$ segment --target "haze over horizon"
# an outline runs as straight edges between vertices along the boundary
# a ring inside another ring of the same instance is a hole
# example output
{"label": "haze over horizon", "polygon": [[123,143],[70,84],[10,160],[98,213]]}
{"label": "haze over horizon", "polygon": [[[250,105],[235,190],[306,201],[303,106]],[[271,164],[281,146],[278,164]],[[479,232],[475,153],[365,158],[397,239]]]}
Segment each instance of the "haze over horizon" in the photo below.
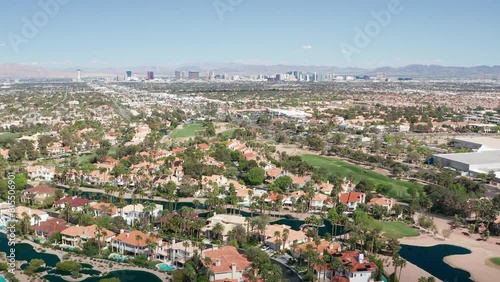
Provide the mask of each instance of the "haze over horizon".
{"label": "haze over horizon", "polygon": [[[499,20],[496,14],[500,7],[500,2],[492,0],[478,2],[470,0],[458,1],[364,0],[355,2],[319,0],[312,3],[303,1],[228,0],[108,1],[55,0],[23,1],[7,0],[0,2],[0,10],[5,11],[0,18],[0,47],[0,63],[16,63],[53,68],[67,68],[82,67],[93,68],[139,66],[169,66],[205,64],[238,63],[252,65],[296,65],[374,68],[387,66],[398,67],[414,64],[458,66],[500,65],[500,57],[495,53],[500,49]],[[44,25],[36,25],[36,17],[46,11],[41,3],[57,3]],[[24,34],[26,23],[35,23],[36,33]]]}

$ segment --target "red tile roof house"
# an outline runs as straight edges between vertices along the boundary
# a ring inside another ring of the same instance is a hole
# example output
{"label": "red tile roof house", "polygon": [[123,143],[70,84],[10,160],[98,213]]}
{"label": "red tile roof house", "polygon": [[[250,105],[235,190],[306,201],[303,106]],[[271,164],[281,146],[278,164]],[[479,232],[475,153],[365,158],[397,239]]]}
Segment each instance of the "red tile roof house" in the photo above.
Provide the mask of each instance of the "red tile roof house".
{"label": "red tile roof house", "polygon": [[365,193],[359,192],[351,192],[349,193],[340,193],[339,196],[339,201],[345,205],[347,205],[348,211],[351,212],[355,211],[359,203],[365,203],[365,197],[366,197]]}
{"label": "red tile roof house", "polygon": [[54,203],[54,207],[62,209],[67,205],[71,206],[73,211],[83,211],[85,205],[89,205],[90,206],[95,204],[96,202],[93,200],[86,199],[77,197],[78,196],[68,196],[59,200]]}
{"label": "red tile roof house", "polygon": [[328,198],[328,196],[324,194],[319,193],[315,193],[313,198],[311,200],[310,205],[311,209],[320,210],[322,210],[323,206],[325,206],[326,201]]}
{"label": "red tile roof house", "polygon": [[387,208],[387,209],[389,212],[392,208],[394,204],[394,200],[390,198],[382,197],[378,198],[372,198],[368,203],[368,205],[379,205]]}
{"label": "red tile roof house", "polygon": [[129,253],[137,255],[138,254],[149,254],[149,246],[148,242],[157,244],[152,253],[156,253],[159,247],[162,246],[162,238],[154,237],[137,230],[128,232],[124,231],[115,237],[111,239],[111,245],[112,251],[115,250],[122,254],[126,254]]}
{"label": "red tile roof house", "polygon": [[208,150],[211,146],[209,144],[203,143],[201,143],[197,145],[198,148],[204,151]]}
{"label": "red tile roof house", "polygon": [[336,271],[334,278],[341,277],[348,278],[348,281],[353,282],[366,282],[373,281],[371,278],[372,274],[377,268],[376,264],[368,260],[361,251],[355,250],[357,251],[350,251],[342,252],[340,259],[345,266],[347,266],[343,272]]}
{"label": "red tile roof house", "polygon": [[217,249],[211,250],[204,250],[202,253],[203,262],[205,257],[209,257],[211,261],[208,265],[204,262],[206,267],[209,268],[211,274],[210,275],[209,280],[214,282],[219,281],[224,281],[227,279],[236,279],[236,281],[244,281],[244,275],[250,271],[251,267],[251,263],[245,255],[239,254],[236,248],[232,246],[224,246]]}
{"label": "red tile roof house", "polygon": [[69,227],[61,232],[62,238],[62,244],[74,247],[82,247],[84,243],[86,243],[89,239],[96,238],[100,236],[102,241],[109,243],[115,235],[115,233],[109,230],[102,228],[99,232],[96,224],[88,226],[77,226],[79,225]]}
{"label": "red tile roof house", "polygon": [[44,222],[40,222],[37,224],[30,226],[29,229],[34,232],[33,238],[38,238],[44,240],[49,238],[55,234],[59,232],[61,232],[69,227],[68,223],[63,219],[57,218],[50,218],[50,219]]}
{"label": "red tile roof house", "polygon": [[22,192],[21,201],[22,202],[29,202],[33,201],[33,203],[41,203],[48,198],[56,195],[56,193],[59,189],[52,187],[49,186],[45,184],[41,184],[43,185],[39,185],[32,188],[26,189]]}

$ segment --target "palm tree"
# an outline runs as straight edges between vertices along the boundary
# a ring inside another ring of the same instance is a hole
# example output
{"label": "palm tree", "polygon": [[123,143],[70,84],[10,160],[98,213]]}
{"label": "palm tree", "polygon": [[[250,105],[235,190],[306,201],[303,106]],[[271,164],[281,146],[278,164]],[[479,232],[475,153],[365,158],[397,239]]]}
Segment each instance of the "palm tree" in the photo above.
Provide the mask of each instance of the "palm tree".
{"label": "palm tree", "polygon": [[338,273],[342,273],[342,275],[343,275],[345,271],[344,266],[342,262],[339,257],[334,256],[330,261],[330,266],[333,270],[333,274],[331,275],[335,276],[337,272]]}
{"label": "palm tree", "polygon": [[[393,265],[395,269],[395,277],[397,274],[398,276],[398,280],[399,282],[400,280],[402,270],[406,265],[406,260],[399,255],[400,254],[396,254],[392,256],[393,261]],[[398,275],[397,270],[399,267],[400,269],[399,275]]]}
{"label": "palm tree", "polygon": [[308,262],[308,266],[307,267],[308,271],[313,272],[313,270],[314,266],[318,259],[319,255],[313,247],[312,244],[308,244],[306,247],[306,251],[304,254]]}
{"label": "palm tree", "polygon": [[139,247],[141,240],[144,238],[140,235],[138,233],[135,237],[136,241],[137,241],[137,245],[135,249],[135,256],[137,256],[138,249],[138,245]]}
{"label": "palm tree", "polygon": [[63,209],[61,210],[60,217],[63,217],[68,223],[73,213],[72,207],[69,205],[65,205]]}
{"label": "palm tree", "polygon": [[187,260],[187,248],[190,247],[190,241],[186,240],[182,243],[182,244],[185,249],[184,252],[184,262],[188,261]]}
{"label": "palm tree", "polygon": [[153,212],[156,207],[156,206],[153,202],[149,202],[144,203],[144,211],[148,216],[147,215],[147,220],[148,224],[152,222],[153,222]]}
{"label": "palm tree", "polygon": [[41,218],[38,214],[34,214],[36,215],[33,215],[33,218],[35,222],[35,225],[39,224],[39,223],[41,219]]}
{"label": "palm tree", "polygon": [[256,220],[257,229],[260,231],[260,235],[263,241],[265,239],[264,237],[266,228],[269,223],[269,215],[260,215]]}
{"label": "palm tree", "polygon": [[276,238],[276,242],[278,251],[280,251],[281,247],[282,246],[278,245],[278,242],[281,238],[281,232],[277,230],[274,233],[274,237]]}
{"label": "palm tree", "polygon": [[289,237],[289,234],[290,230],[286,228],[283,231],[282,237],[282,241],[283,249],[285,249],[285,246]]}
{"label": "palm tree", "polygon": [[30,225],[31,221],[31,219],[30,215],[29,215],[25,212],[23,212],[22,215],[22,224],[25,230],[25,234],[29,233],[28,232],[28,229]]}
{"label": "palm tree", "polygon": [[212,262],[210,257],[205,257],[204,262],[208,269],[206,273],[207,277],[207,278],[210,282],[212,276],[214,276],[214,274],[213,270],[210,269]]}
{"label": "palm tree", "polygon": [[198,199],[194,199],[192,203],[193,203],[194,207],[194,209],[197,209],[201,204],[201,203]]}
{"label": "palm tree", "polygon": [[96,236],[95,235],[98,247],[98,254],[101,255],[101,251],[102,247],[101,245],[102,235],[102,227],[98,226],[96,228],[96,234],[95,232]]}
{"label": "palm tree", "polygon": [[216,239],[220,239],[218,238],[221,237],[224,231],[224,225],[222,223],[218,222],[217,222],[212,229],[213,238],[214,236]]}

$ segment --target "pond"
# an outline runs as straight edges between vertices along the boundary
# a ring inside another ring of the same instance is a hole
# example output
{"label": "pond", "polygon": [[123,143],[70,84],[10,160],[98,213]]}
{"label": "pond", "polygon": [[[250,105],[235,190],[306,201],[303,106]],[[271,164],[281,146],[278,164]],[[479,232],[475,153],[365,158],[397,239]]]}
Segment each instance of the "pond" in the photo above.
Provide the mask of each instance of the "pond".
{"label": "pond", "polygon": [[[37,252],[31,245],[24,243],[17,243],[15,247],[16,253],[15,251],[16,260],[21,261],[25,260],[29,262],[32,259],[41,259],[45,261],[46,265],[51,267],[55,267],[56,263],[60,261],[60,260],[56,255]],[[10,252],[10,246],[8,246],[8,240],[6,234],[0,232],[0,251],[9,254]]]}
{"label": "pond", "polygon": [[[284,214],[279,217],[270,216],[271,224],[281,224],[290,226],[294,230],[300,230],[300,227],[304,224],[304,220],[297,219],[287,214]],[[333,232],[332,225],[328,220],[323,220],[323,226],[318,229],[319,236],[323,236],[328,232],[331,236]],[[337,225],[336,232],[337,236],[344,234],[344,230],[343,226]],[[252,215],[251,213],[244,211],[239,211],[239,214],[244,217],[251,217]],[[209,212],[204,212],[199,214],[199,217],[206,218]],[[253,213],[254,218],[255,217],[260,215],[256,213]],[[228,209],[226,213],[230,214],[230,209]],[[235,212],[238,214],[238,211]]]}
{"label": "pond", "polygon": [[[53,269],[60,260],[56,255],[37,252],[31,245],[23,243],[19,243],[15,245],[16,254],[16,260],[21,261],[25,260],[29,262],[32,259],[43,259],[48,267],[42,269],[52,273],[57,273],[56,269]],[[97,282],[102,279],[116,277],[123,281],[142,281],[161,282],[162,280],[155,275],[144,271],[121,270],[111,272],[107,275],[102,277],[94,277],[83,280],[85,282]],[[0,232],[0,252],[10,253],[10,246],[8,246],[8,240],[6,234]],[[82,264],[83,268],[81,272],[82,274],[97,275],[101,272],[92,269],[92,265],[88,264]],[[67,281],[58,276],[49,274],[44,276],[44,278],[51,282],[63,282]],[[22,269],[26,268],[28,264],[23,264]]]}
{"label": "pond", "polygon": [[[304,221],[295,218],[291,216],[286,214],[285,210],[278,220],[271,223],[276,224],[284,224],[290,226],[294,230],[299,230],[304,223]],[[328,220],[324,220],[324,226],[319,228],[318,233],[322,236],[329,232],[332,235],[332,226]],[[99,200],[101,196],[101,193],[82,192],[82,196],[88,198],[92,195],[94,200]],[[153,202],[157,204],[163,205],[164,209],[170,209],[170,203],[165,201],[157,201],[146,198],[143,200]],[[190,202],[178,202],[176,205],[176,210],[180,210],[183,206],[194,208],[194,204]],[[235,213],[240,214],[245,217],[251,217],[252,215],[250,212],[245,211],[236,209]],[[337,226],[336,235],[340,235],[344,234],[344,230],[342,226]],[[208,212],[203,212],[198,215],[206,219]],[[127,203],[131,204],[132,200],[130,199],[124,199]],[[226,212],[229,214],[234,210],[228,208]],[[195,207],[199,209],[204,209],[204,205]],[[271,220],[276,220],[276,217],[271,216]],[[258,216],[258,213],[254,213],[253,212],[253,216]],[[65,188],[62,186],[57,186],[60,188]]]}
{"label": "pond", "polygon": [[442,281],[452,281],[456,282],[469,281],[473,281],[470,277],[470,273],[461,269],[452,267],[443,261],[444,257],[452,255],[458,255],[469,254],[472,252],[464,248],[452,245],[443,244],[427,247],[414,246],[401,244],[401,249],[399,253],[403,258],[421,268]]}
{"label": "pond", "polygon": [[[120,279],[121,282],[145,281],[150,282],[161,282],[162,280],[157,276],[148,272],[131,270],[121,270],[117,271],[111,271],[108,275],[99,277],[89,277],[81,282],[97,282],[102,279],[115,277]],[[53,275],[46,275],[42,277],[50,282],[67,282],[62,277]]]}
{"label": "pond", "polygon": [[[304,223],[304,221],[295,218],[291,216],[286,214],[286,211],[283,211],[283,215],[279,216],[282,218],[277,221],[272,222],[278,224],[285,224],[290,226],[294,230],[299,230]],[[332,234],[332,226],[328,220],[324,220],[324,226],[319,228],[318,233],[322,236],[328,233]],[[164,209],[168,209],[172,206],[169,202],[163,201],[157,201],[146,198],[144,198],[144,201],[151,202],[162,205]],[[82,196],[85,198],[90,198],[91,194],[94,200],[99,200],[102,194],[95,192],[94,193],[88,192],[81,192]],[[177,210],[179,210],[183,207],[187,207],[194,208],[194,204],[187,202],[179,202],[175,205]],[[236,209],[236,213],[238,213],[245,217],[250,217],[252,214],[246,211]],[[337,236],[344,234],[344,230],[341,226],[337,226]],[[203,212],[198,215],[201,217],[207,217],[208,212]],[[124,201],[131,205],[132,199],[125,199]],[[226,213],[230,214],[232,211],[232,209],[227,209]],[[204,205],[196,207],[198,209],[203,209]],[[61,186],[57,186],[60,188],[68,189],[67,187]],[[258,216],[258,213],[253,213],[253,216]],[[276,218],[271,216],[271,220],[276,220]]]}

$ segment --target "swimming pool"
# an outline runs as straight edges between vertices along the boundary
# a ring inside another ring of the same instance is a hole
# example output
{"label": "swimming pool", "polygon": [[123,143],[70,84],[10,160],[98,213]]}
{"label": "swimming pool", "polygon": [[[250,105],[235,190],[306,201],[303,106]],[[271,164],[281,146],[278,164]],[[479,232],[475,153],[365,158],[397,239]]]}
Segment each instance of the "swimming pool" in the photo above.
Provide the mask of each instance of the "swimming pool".
{"label": "swimming pool", "polygon": [[0,282],[6,282],[7,280],[2,276],[0,276]]}
{"label": "swimming pool", "polygon": [[75,249],[75,247],[71,246],[64,246],[62,247],[70,251],[74,251]]}
{"label": "swimming pool", "polygon": [[165,263],[159,263],[161,264],[157,264],[156,266],[159,270],[164,271],[174,271],[176,268],[173,266],[169,265]]}
{"label": "swimming pool", "polygon": [[118,261],[124,261],[128,260],[128,256],[124,255],[122,255],[115,253],[113,253],[108,256],[108,259],[112,259]]}

